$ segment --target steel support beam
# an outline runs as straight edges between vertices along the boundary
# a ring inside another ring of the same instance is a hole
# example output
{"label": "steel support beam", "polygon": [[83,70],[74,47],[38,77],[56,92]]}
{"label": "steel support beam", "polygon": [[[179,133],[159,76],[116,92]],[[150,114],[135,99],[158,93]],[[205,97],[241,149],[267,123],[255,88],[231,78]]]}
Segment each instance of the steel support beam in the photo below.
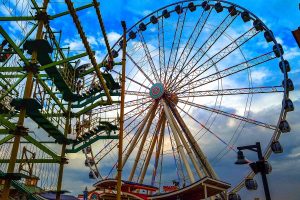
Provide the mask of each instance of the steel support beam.
{"label": "steel support beam", "polygon": [[151,126],[156,113],[157,107],[158,106],[156,106],[151,113],[148,121],[144,131],[142,135],[143,135],[141,141],[140,146],[136,155],[135,156],[135,160],[133,165],[131,171],[130,175],[128,179],[130,181],[132,181],[137,165],[140,160],[140,157],[146,140],[149,133],[150,128]]}
{"label": "steel support beam", "polygon": [[186,170],[189,177],[191,183],[194,183],[195,181],[195,179],[188,161],[185,154],[184,150],[179,138],[178,133],[175,127],[174,121],[172,119],[170,111],[165,101],[166,100],[161,100],[163,104],[163,108],[165,112],[166,116],[167,119],[170,125],[176,143],[177,149],[182,159]]}
{"label": "steel support beam", "polygon": [[197,157],[197,158],[199,162],[203,167],[203,172],[204,170],[205,174],[215,179],[219,178],[217,176],[217,175],[210,164],[200,147],[185,123],[181,117],[175,106],[172,106],[170,107],[173,114],[177,120],[183,131],[184,132],[187,139],[191,146],[193,151]]}
{"label": "steel support beam", "polygon": [[123,168],[125,164],[126,164],[127,160],[132,152],[134,148],[136,145],[138,139],[145,126],[145,125],[149,118],[151,114],[155,109],[156,111],[156,109],[158,105],[157,103],[154,103],[150,108],[148,112],[142,122],[134,136],[129,147],[122,160],[123,160]]}
{"label": "steel support beam", "polygon": [[[14,142],[11,152],[11,158],[8,166],[7,173],[13,173],[14,171],[16,161],[18,153],[21,136],[19,135],[15,135]],[[13,48],[18,54],[25,64],[27,66],[31,65],[30,64],[20,50],[6,33],[0,25],[0,31],[4,38],[10,43]],[[31,97],[31,95],[33,87],[33,76],[34,76],[33,72],[29,72],[27,76],[27,78],[23,98],[26,99]],[[6,180],[3,188],[2,195],[2,199],[4,200],[8,200],[10,191],[11,180]],[[18,122],[18,126],[23,127],[25,118],[26,116],[26,108],[21,108],[19,117]],[[44,21],[40,20],[38,24],[37,34],[36,35],[36,39],[41,39],[42,37],[42,32],[44,24]],[[37,52],[33,50],[32,55],[32,63],[37,63]],[[47,8],[49,0],[43,0],[43,5],[44,9],[41,12],[45,12]]]}
{"label": "steel support beam", "polygon": [[165,119],[164,113],[161,113],[161,115],[160,119],[157,124],[155,132],[152,140],[150,146],[149,150],[148,150],[145,162],[143,166],[139,181],[140,184],[142,184],[148,168],[150,160],[152,156],[155,145],[157,141],[157,139],[161,129],[161,127],[164,123]]}
{"label": "steel support beam", "polygon": [[[124,123],[125,95],[125,85],[126,77],[125,79],[126,69],[126,48],[127,44],[126,35],[127,30],[125,21],[122,21],[123,35],[122,57],[122,67],[121,88],[121,96],[120,117],[120,129],[119,133],[118,158],[118,164],[117,168],[118,172],[117,177],[117,200],[121,200],[121,190],[122,170],[123,166],[122,162],[123,146]],[[105,31],[100,12],[99,8],[95,6],[103,34],[105,34],[106,41],[106,45],[108,49],[109,55],[112,59],[112,57],[108,41],[106,36]],[[97,2],[94,0],[94,4],[95,3]]]}
{"label": "steel support beam", "polygon": [[163,120],[160,132],[157,148],[156,152],[155,157],[154,167],[152,176],[151,185],[154,185],[155,180],[157,171],[158,164],[160,155],[162,148],[163,141],[164,137],[165,127],[166,122],[166,118],[164,116],[164,120]]}
{"label": "steel support beam", "polygon": [[59,161],[60,161],[61,157],[55,153],[47,147],[43,145],[40,141],[35,140],[35,139],[28,135],[28,136],[23,137],[26,139],[26,140],[34,145],[44,152],[46,153],[54,159],[54,160]]}
{"label": "steel support beam", "polygon": [[14,50],[25,64],[27,66],[29,66],[30,65],[28,60],[27,59],[24,55],[23,53],[15,43],[9,36],[0,24],[0,33],[7,41],[12,47]]}
{"label": "steel support beam", "polygon": [[40,72],[41,71],[44,70],[48,68],[54,67],[54,66],[63,64],[73,60],[81,58],[86,56],[88,55],[85,51],[85,53],[78,54],[78,55],[67,58],[56,62],[53,62],[49,64],[39,67]]}

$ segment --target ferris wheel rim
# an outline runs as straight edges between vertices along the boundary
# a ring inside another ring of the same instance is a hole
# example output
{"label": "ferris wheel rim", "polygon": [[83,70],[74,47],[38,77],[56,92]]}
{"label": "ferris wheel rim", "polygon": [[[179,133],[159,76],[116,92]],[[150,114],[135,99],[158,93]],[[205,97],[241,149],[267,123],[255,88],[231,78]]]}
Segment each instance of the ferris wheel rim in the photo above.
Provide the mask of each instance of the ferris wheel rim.
{"label": "ferris wheel rim", "polygon": [[[140,23],[149,18],[154,14],[160,11],[169,7],[183,3],[190,2],[204,2],[200,0],[188,0],[186,1],[182,1],[167,5],[149,14],[140,20],[130,28],[127,30],[127,34],[128,33],[139,25]],[[279,116],[278,117],[278,122],[274,131],[272,139],[269,141],[278,140],[278,137],[279,139],[281,133],[278,128],[279,126],[280,121],[286,118],[286,114],[287,114],[283,107],[281,107],[281,111]],[[258,19],[261,21],[266,31],[270,31],[270,29],[254,14],[250,11],[236,4],[227,1],[223,1],[213,0],[211,1],[225,3],[232,5],[244,11],[247,11],[253,18]],[[287,89],[285,84],[284,88],[284,92],[283,99],[289,98],[288,97],[289,92]],[[265,155],[270,155],[270,151],[271,147],[270,148],[270,143],[266,149]],[[121,37],[112,47],[112,49],[114,49],[122,39]],[[274,44],[278,47],[278,44],[275,37],[272,34]],[[284,81],[286,81],[288,77],[287,72],[284,71]],[[283,56],[280,51],[280,58],[282,62],[283,60]],[[173,10],[169,12],[175,12]],[[267,159],[270,156],[266,156]],[[195,5],[198,6],[200,5]],[[129,38],[128,41],[130,40]]]}

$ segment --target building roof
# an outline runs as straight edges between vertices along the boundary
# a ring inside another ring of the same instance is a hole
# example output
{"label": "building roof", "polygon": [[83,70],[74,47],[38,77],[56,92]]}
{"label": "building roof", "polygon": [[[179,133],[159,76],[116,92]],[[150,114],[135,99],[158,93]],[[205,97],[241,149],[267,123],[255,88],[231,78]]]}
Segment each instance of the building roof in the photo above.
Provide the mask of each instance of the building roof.
{"label": "building roof", "polygon": [[210,197],[219,194],[224,191],[225,191],[231,187],[231,185],[227,183],[214,179],[207,177],[204,178],[198,181],[193,184],[175,191],[174,191],[167,193],[162,194],[158,194],[148,197],[149,200],[173,200],[178,198],[176,197],[180,197],[180,199],[184,199],[195,200],[204,199],[205,197],[205,187],[206,185],[207,193],[207,197]]}
{"label": "building roof", "polygon": [[[122,180],[122,190],[124,190],[128,191],[128,187],[129,189],[130,187],[131,191],[139,189],[151,191],[155,191],[159,189],[158,188],[150,185],[136,183],[134,182],[126,181]],[[99,181],[92,186],[96,187],[98,189],[115,189],[115,188],[117,184],[117,180],[115,179],[107,179]]]}

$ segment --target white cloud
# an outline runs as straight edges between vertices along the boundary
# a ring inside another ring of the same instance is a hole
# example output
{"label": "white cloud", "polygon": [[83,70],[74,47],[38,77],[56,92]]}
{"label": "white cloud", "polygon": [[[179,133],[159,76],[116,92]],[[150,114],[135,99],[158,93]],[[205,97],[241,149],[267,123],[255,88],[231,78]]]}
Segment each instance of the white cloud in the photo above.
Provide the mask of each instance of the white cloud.
{"label": "white cloud", "polygon": [[253,81],[256,83],[260,83],[266,80],[267,76],[271,73],[268,72],[268,70],[255,70],[251,72],[252,80]]}
{"label": "white cloud", "polygon": [[288,60],[295,59],[296,59],[300,57],[300,52],[298,47],[293,47],[295,48],[286,48],[284,56],[284,58]]}
{"label": "white cloud", "polygon": [[294,148],[288,156],[290,158],[300,158],[300,147],[295,147],[297,148]]}
{"label": "white cloud", "polygon": [[[115,43],[121,36],[119,33],[115,32],[111,32],[107,34],[108,40],[110,44],[111,45]],[[101,44],[104,45],[105,45],[105,42],[103,37],[100,41]]]}
{"label": "white cloud", "polygon": [[81,40],[80,39],[76,39],[70,40],[71,39],[66,39],[64,42],[65,46],[69,46],[70,48],[70,50],[83,50],[84,48],[84,46]]}

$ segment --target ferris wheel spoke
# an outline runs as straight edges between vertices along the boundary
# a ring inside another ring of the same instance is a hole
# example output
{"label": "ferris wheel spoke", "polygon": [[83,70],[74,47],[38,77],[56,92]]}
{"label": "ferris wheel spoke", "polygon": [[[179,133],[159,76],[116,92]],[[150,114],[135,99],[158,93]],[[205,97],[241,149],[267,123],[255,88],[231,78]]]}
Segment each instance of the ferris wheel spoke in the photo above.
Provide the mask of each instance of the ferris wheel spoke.
{"label": "ferris wheel spoke", "polygon": [[[167,68],[167,69],[171,68],[172,69],[170,74],[168,78],[167,79],[167,86],[170,80],[171,82],[173,74],[176,69],[175,65],[178,54],[178,51],[181,40],[183,30],[185,22],[187,9],[186,10],[185,8],[184,13],[179,14],[175,32],[172,45],[171,50],[168,61]],[[168,71],[168,69],[166,73],[170,73]]]}
{"label": "ferris wheel spoke", "polygon": [[[236,16],[232,17],[229,13],[225,19],[221,22],[213,32],[208,38],[201,46],[196,52],[189,60],[187,63],[187,61],[189,57],[189,55],[194,45],[188,50],[190,51],[183,51],[185,59],[183,59],[181,63],[179,64],[180,70],[178,71],[180,71],[170,85],[175,84],[176,84],[178,78],[181,73],[184,75],[189,73],[189,72],[195,68],[195,67],[203,57],[211,48],[218,40],[222,34],[223,34],[236,18]],[[206,19],[202,22],[204,22],[201,27],[200,33],[206,23],[207,20],[209,16],[210,12],[206,12],[204,13],[208,13]],[[196,39],[199,37],[196,34],[197,38]]]}
{"label": "ferris wheel spoke", "polygon": [[[99,157],[99,158],[96,163],[97,164],[103,159],[117,147],[118,147],[118,141],[116,140],[111,140],[108,145],[106,145],[97,153],[95,157]],[[141,122],[139,123],[129,131],[127,131],[126,135],[122,138],[124,139],[128,137],[136,128],[137,127],[141,124]],[[124,148],[123,152],[124,154],[128,147],[128,144],[125,149]],[[127,127],[130,126],[129,124]]]}
{"label": "ferris wheel spoke", "polygon": [[[125,78],[137,84],[138,85],[139,85],[149,90],[150,88],[139,82],[127,76],[125,76]],[[113,72],[119,75],[120,77],[121,75],[122,74],[112,69],[112,73]]]}
{"label": "ferris wheel spoke", "polygon": [[159,82],[159,78],[158,73],[155,67],[155,65],[150,52],[147,44],[145,41],[144,37],[141,31],[138,31],[138,34],[141,42],[143,46],[144,51],[145,53],[150,67],[155,79],[155,81]]}
{"label": "ferris wheel spoke", "polygon": [[[129,111],[124,114],[124,117],[126,117],[126,119],[124,119],[124,122],[129,120],[137,115],[141,114],[142,113],[146,110],[152,105],[150,104],[147,106],[147,107],[141,110],[140,109],[146,105],[142,104],[140,105],[136,107],[135,107]],[[149,102],[150,103],[150,100]]]}
{"label": "ferris wheel spoke", "polygon": [[240,115],[229,113],[218,109],[212,108],[202,105],[191,102],[184,100],[179,100],[179,102],[192,106],[198,108],[219,114],[235,119],[246,122],[250,124],[251,124],[263,127],[268,129],[275,130],[276,128],[276,126],[265,123],[252,119],[240,116]]}
{"label": "ferris wheel spoke", "polygon": [[229,147],[230,150],[235,151],[233,147],[231,146],[223,139],[215,133],[209,128],[202,123],[198,120],[192,116],[187,112],[183,109],[179,107],[178,108],[193,120],[208,132],[218,139],[219,141],[228,147]]}
{"label": "ferris wheel spoke", "polygon": [[[196,66],[203,57],[203,56],[207,54],[207,53],[211,48],[218,40],[221,36],[228,28],[233,22],[236,18],[237,16],[232,17],[231,18],[230,13],[217,27],[204,43],[201,46],[196,52],[189,60],[186,64],[186,59],[184,62],[180,71],[182,71],[184,75],[184,77],[187,77],[190,72],[193,71]],[[183,71],[186,70],[187,72]],[[188,59],[188,58],[189,57],[185,58]],[[176,85],[176,83],[173,84]]]}
{"label": "ferris wheel spoke", "polygon": [[[140,66],[146,66],[148,63],[148,59],[146,55],[145,56],[145,51],[143,49],[143,44],[140,42],[136,42],[136,44],[134,44],[134,47],[131,52],[130,50],[126,52],[126,55],[130,56],[131,60],[133,60],[135,65],[139,67],[143,72],[142,72],[143,74],[148,76],[148,77],[151,81],[154,80],[153,74],[151,68],[150,70],[147,68],[143,68]],[[142,59],[139,59],[138,61],[133,58],[137,55]],[[147,80],[149,79],[145,79],[145,81]],[[140,71],[139,69],[138,71]],[[141,50],[143,51],[140,51]]]}
{"label": "ferris wheel spoke", "polygon": [[[130,173],[128,180],[131,181],[132,181],[133,178],[137,167],[138,162],[140,161],[140,157],[146,140],[149,133],[150,128],[155,117],[158,105],[159,104],[155,103],[153,109],[150,114],[149,119],[147,119],[147,124],[145,128],[143,127],[140,129],[141,131],[137,133],[136,134],[136,138],[135,136],[134,140],[140,136],[141,136],[141,139],[139,148],[137,153],[135,156],[135,160]],[[129,151],[133,148],[130,148],[125,156],[126,156],[127,159],[124,159],[124,163],[128,158],[131,152]],[[137,143],[133,141],[132,145],[131,147],[137,146],[136,145]],[[144,131],[142,130],[144,129]],[[143,131],[143,133],[141,132]],[[142,133],[142,136],[141,134]]]}
{"label": "ferris wheel spoke", "polygon": [[[230,76],[239,72],[243,71],[261,64],[269,61],[276,58],[275,54],[273,52],[269,52],[269,53],[264,54],[254,58],[238,64],[230,67],[221,71],[212,74],[203,78],[191,81],[190,80],[191,87],[189,87],[189,90],[191,90],[199,87],[212,82],[216,81],[225,77]],[[176,92],[177,91],[184,89],[185,86],[180,86],[182,87],[177,88]]]}
{"label": "ferris wheel spoke", "polygon": [[[250,29],[228,45],[218,52],[211,57],[202,64],[192,70],[183,77],[189,77],[191,82],[197,78],[213,66],[214,66],[222,60],[251,39],[252,38],[259,33],[255,28]],[[175,84],[176,87],[182,83],[179,80],[177,84]],[[183,87],[185,86],[180,86]]]}
{"label": "ferris wheel spoke", "polygon": [[132,152],[143,130],[145,125],[149,119],[150,117],[150,116],[154,118],[155,112],[158,106],[158,103],[156,102],[154,103],[153,103],[148,112],[143,120],[136,133],[130,143],[130,145],[128,149],[123,158],[123,168],[127,161],[127,160]]}
{"label": "ferris wheel spoke", "polygon": [[150,147],[147,152],[145,161],[144,162],[143,166],[141,170],[141,174],[139,178],[139,183],[142,184],[148,168],[150,160],[152,156],[155,145],[158,141],[157,140],[160,132],[164,123],[165,118],[163,113],[161,113],[160,116],[159,120],[156,126],[152,141],[151,142]]}
{"label": "ferris wheel spoke", "polygon": [[[162,82],[162,69],[163,71],[165,68],[165,51],[164,34],[164,19],[162,16],[160,20],[158,20],[158,40],[159,56],[159,77]],[[165,81],[165,80],[163,81],[164,83]]]}
{"label": "ferris wheel spoke", "polygon": [[[203,178],[204,176],[199,167],[199,165],[196,160],[196,159],[190,148],[188,143],[183,135],[181,130],[178,124],[178,121],[176,121],[173,115],[170,115],[172,122],[173,120],[173,125],[174,125],[176,130],[177,130],[178,135],[182,143],[185,148],[188,155],[192,162],[192,164],[193,164],[196,171],[199,177],[199,178]],[[191,143],[190,146],[192,147]]]}
{"label": "ferris wheel spoke", "polygon": [[149,77],[142,69],[134,60],[128,53],[127,56],[131,61],[138,69],[148,81],[152,84],[153,84],[153,82]]}
{"label": "ferris wheel spoke", "polygon": [[126,96],[127,95],[140,96],[149,96],[149,93],[148,92],[144,92],[132,91],[127,91],[129,90],[125,91]]}
{"label": "ferris wheel spoke", "polygon": [[[110,142],[95,155],[95,157],[99,157],[99,160],[95,163],[97,164],[109,153],[118,145],[118,141],[116,140],[111,140]],[[124,131],[125,130],[130,127],[133,122],[139,117],[141,116],[143,112],[147,110],[151,105],[150,105],[142,111],[140,112],[136,115],[135,116],[134,120],[132,120],[129,124],[124,127]],[[124,139],[129,136],[129,134],[139,126],[142,122],[140,122],[137,124],[128,131],[125,132],[127,132],[125,136],[122,138]],[[108,146],[108,145],[111,145],[109,149]],[[130,113],[132,112],[128,112],[128,114]],[[132,118],[133,116],[129,117]],[[127,119],[123,120],[126,121]],[[124,152],[126,150],[125,148]]]}
{"label": "ferris wheel spoke", "polygon": [[213,90],[196,91],[188,92],[183,92],[177,93],[178,97],[180,98],[199,97],[213,96],[232,95],[251,94],[273,93],[285,92],[282,86],[262,86],[264,87],[260,87],[242,88],[229,89]]}
{"label": "ferris wheel spoke", "polygon": [[165,116],[162,120],[162,123],[159,135],[159,138],[157,144],[157,149],[156,149],[154,165],[152,176],[151,183],[151,184],[153,187],[155,182],[157,171],[157,170],[159,162],[162,149],[164,136],[165,134],[165,127],[166,121]]}
{"label": "ferris wheel spoke", "polygon": [[189,178],[192,184],[193,183],[195,182],[195,178],[193,174],[190,166],[186,156],[183,148],[183,144],[182,144],[179,136],[178,135],[180,131],[177,130],[175,126],[174,120],[172,118],[171,113],[169,109],[169,108],[164,100],[162,100],[163,108],[167,119],[169,124],[170,124],[171,129],[174,137],[177,148],[178,151],[182,159],[186,170]]}
{"label": "ferris wheel spoke", "polygon": [[186,137],[193,151],[197,158],[199,163],[203,168],[203,173],[213,178],[217,178],[217,175],[212,167],[210,163],[207,159],[204,153],[195,139],[192,134],[188,127],[180,115],[176,107],[171,105],[170,108],[175,118],[185,134]]}
{"label": "ferris wheel spoke", "polygon": [[171,124],[167,123],[168,126],[167,127],[169,135],[169,139],[170,139],[172,153],[177,174],[179,182],[181,180],[182,180],[184,185],[186,180],[185,175],[183,170],[183,166],[181,161],[180,156],[178,151],[176,151],[176,147],[175,143],[177,143],[174,141],[174,137],[172,137],[170,129],[170,125]]}

